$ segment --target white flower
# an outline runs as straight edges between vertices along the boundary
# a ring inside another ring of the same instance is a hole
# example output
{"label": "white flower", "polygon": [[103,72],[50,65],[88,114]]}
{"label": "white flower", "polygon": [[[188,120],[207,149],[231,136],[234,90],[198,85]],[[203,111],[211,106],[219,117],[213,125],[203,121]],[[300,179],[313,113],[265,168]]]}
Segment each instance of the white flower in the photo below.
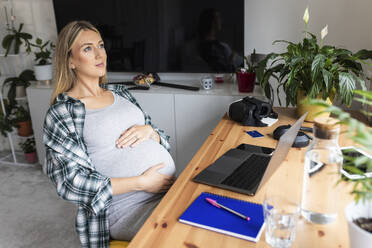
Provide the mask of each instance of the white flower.
{"label": "white flower", "polygon": [[309,20],[309,15],[308,6],[305,10],[304,14],[303,19],[304,20],[307,25]]}
{"label": "white flower", "polygon": [[324,37],[328,34],[328,25],[326,25],[321,31],[321,38],[323,41]]}

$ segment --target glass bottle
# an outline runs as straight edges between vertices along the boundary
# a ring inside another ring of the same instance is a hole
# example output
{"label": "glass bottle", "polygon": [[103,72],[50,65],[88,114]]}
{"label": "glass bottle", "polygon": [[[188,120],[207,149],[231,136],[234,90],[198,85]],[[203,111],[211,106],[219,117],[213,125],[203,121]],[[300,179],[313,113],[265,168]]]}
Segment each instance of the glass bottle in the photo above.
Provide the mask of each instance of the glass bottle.
{"label": "glass bottle", "polygon": [[338,138],[340,130],[340,126],[337,124],[338,120],[331,118],[319,117],[314,119],[314,130],[313,128],[314,139],[305,155],[305,164],[303,182],[301,211],[304,218],[313,223],[322,224],[326,224],[334,221],[337,217],[337,206],[339,190],[336,184],[340,177],[340,171],[343,159],[341,151],[338,144]]}

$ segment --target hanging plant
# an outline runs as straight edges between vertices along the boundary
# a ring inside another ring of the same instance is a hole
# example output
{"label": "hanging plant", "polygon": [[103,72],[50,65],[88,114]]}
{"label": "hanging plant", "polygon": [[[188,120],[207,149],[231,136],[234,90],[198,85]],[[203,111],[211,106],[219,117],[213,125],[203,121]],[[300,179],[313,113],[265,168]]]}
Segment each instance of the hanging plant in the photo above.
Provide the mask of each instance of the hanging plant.
{"label": "hanging plant", "polygon": [[30,40],[32,39],[32,35],[28,33],[24,32],[22,32],[23,24],[24,23],[20,23],[19,27],[20,28],[16,29],[14,27],[6,29],[10,32],[10,33],[3,38],[2,43],[2,47],[6,50],[5,54],[5,58],[9,53],[12,46],[13,44],[14,46],[14,52],[15,54],[19,54],[20,47],[23,43],[26,48],[26,52],[29,53],[31,52],[31,45]]}

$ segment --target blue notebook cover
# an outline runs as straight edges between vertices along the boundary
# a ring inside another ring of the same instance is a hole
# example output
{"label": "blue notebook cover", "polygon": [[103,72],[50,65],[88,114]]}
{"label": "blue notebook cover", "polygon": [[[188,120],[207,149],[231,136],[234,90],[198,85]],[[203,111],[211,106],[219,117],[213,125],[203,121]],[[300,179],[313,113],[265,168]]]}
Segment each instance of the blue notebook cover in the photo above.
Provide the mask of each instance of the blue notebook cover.
{"label": "blue notebook cover", "polygon": [[[263,230],[264,224],[264,217],[262,205],[227,197],[205,192],[202,192],[186,210],[179,219],[180,222],[222,233],[254,242],[258,241]],[[206,201],[205,198],[210,198],[225,206],[242,214],[250,217],[250,220],[248,221],[225,210],[214,206]]]}

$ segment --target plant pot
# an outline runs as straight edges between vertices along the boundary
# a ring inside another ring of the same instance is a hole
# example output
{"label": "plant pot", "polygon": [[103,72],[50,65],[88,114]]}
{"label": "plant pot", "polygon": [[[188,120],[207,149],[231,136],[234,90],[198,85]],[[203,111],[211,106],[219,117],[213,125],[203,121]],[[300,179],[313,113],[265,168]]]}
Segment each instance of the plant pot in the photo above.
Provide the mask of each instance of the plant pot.
{"label": "plant pot", "polygon": [[33,164],[37,162],[38,161],[37,156],[36,150],[35,152],[28,153],[24,153],[27,161],[28,163]]}
{"label": "plant pot", "polygon": [[241,72],[237,72],[237,76],[238,86],[239,92],[253,92],[255,79],[256,75],[255,73]]}
{"label": "plant pot", "polygon": [[[316,106],[303,103],[302,102],[303,100],[307,100],[308,98],[305,96],[303,91],[298,91],[297,96],[297,113],[298,117],[302,116],[304,113],[308,112],[308,114],[306,118],[305,117],[305,121],[312,122],[314,122],[314,120],[316,113],[320,112],[325,110],[327,108],[320,106]],[[332,104],[332,101],[329,96],[326,100],[326,101],[328,104]],[[329,117],[330,114],[328,113],[324,113],[319,116]],[[321,95],[316,98],[318,99],[322,99]]]}
{"label": "plant pot", "polygon": [[372,233],[370,233],[361,228],[352,221],[360,217],[372,218],[372,201],[366,202],[361,202],[361,201],[357,203],[354,201],[346,206],[344,213],[348,223],[348,227],[350,240],[350,248],[370,248],[372,243]]}
{"label": "plant pot", "polygon": [[26,95],[26,91],[24,86],[22,85],[20,86],[16,86],[16,97],[18,98],[27,96]]}
{"label": "plant pot", "polygon": [[18,135],[21,136],[25,137],[30,136],[33,132],[31,122],[29,119],[28,121],[18,122],[16,124],[18,127]]}
{"label": "plant pot", "polygon": [[36,80],[51,80],[53,76],[53,66],[52,64],[49,64],[45,65],[34,65],[34,71]]}
{"label": "plant pot", "polygon": [[22,52],[18,54],[10,54],[6,57],[5,58],[4,54],[0,54],[0,71],[1,75],[19,75],[23,70],[24,67],[25,69],[28,65],[28,59],[26,59],[27,53],[23,52]]}

